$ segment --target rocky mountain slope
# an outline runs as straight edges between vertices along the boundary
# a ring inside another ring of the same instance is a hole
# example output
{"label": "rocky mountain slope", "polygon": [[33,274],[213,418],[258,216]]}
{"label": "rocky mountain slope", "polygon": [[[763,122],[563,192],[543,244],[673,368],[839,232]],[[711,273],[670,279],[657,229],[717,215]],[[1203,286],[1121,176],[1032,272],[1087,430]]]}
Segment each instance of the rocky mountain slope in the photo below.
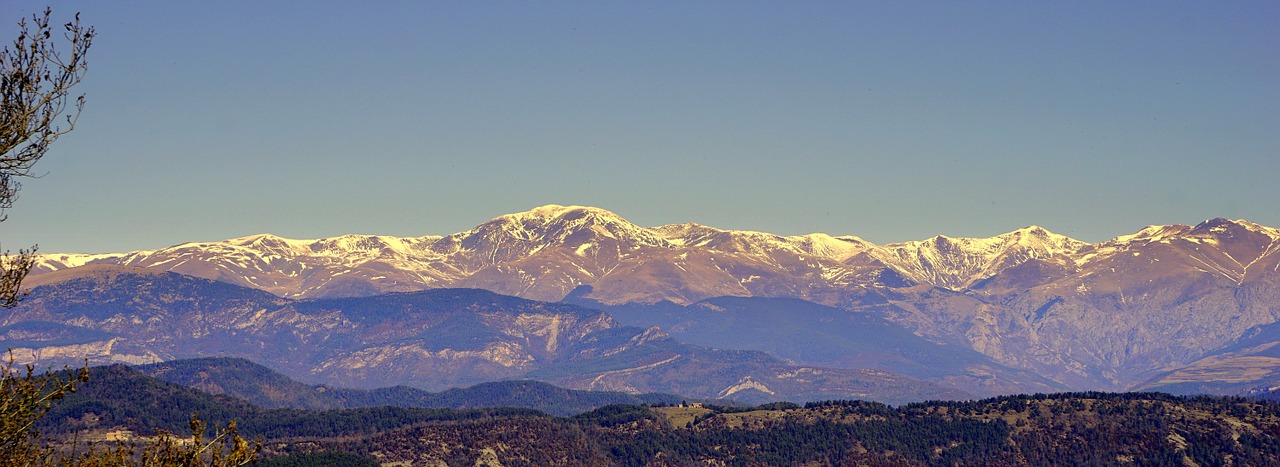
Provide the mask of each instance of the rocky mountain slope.
{"label": "rocky mountain slope", "polygon": [[1199,358],[1185,366],[1158,374],[1140,386],[1141,389],[1181,394],[1236,394],[1271,398],[1276,400],[1280,390],[1280,322],[1249,329],[1245,334],[1230,344]]}
{"label": "rocky mountain slope", "polygon": [[115,264],[178,272],[258,289],[287,298],[349,297],[446,287],[473,287],[537,300],[559,300],[580,286],[591,286],[586,298],[605,305],[670,303],[686,305],[721,296],[788,297],[885,318],[931,341],[968,347],[1008,367],[1030,370],[1074,389],[1126,389],[1189,364],[1234,341],[1250,329],[1280,321],[1280,231],[1241,220],[1214,219],[1195,225],[1154,226],[1091,245],[1034,226],[989,238],[937,238],[878,246],[852,236],[780,236],[767,233],[723,230],[691,223],[641,228],[602,208],[548,205],[526,212],[501,216],[468,231],[441,237],[406,238],[354,236],[315,240],[293,240],[261,235],[218,242],[185,244],[158,250],[102,255],[45,255],[36,269],[40,273],[89,264]]}
{"label": "rocky mountain slope", "polygon": [[38,361],[42,364],[77,363],[87,356],[92,364],[119,361],[145,363],[208,356],[233,356],[260,362],[302,381],[363,389],[402,385],[437,391],[491,381],[531,378],[571,388],[635,393],[666,392],[699,398],[729,398],[744,400],[861,398],[896,402],[968,396],[963,392],[885,371],[797,366],[757,351],[716,350],[678,342],[659,329],[621,326],[605,312],[572,305],[531,301],[476,289],[436,289],[418,292],[301,301],[282,298],[256,290],[179,274],[113,266],[91,266],[58,272],[62,280],[36,288],[19,306],[0,315],[0,345],[22,342],[13,352],[20,361]]}
{"label": "rocky mountain slope", "polygon": [[1128,388],[1159,372],[1178,368],[1234,341],[1251,328],[1276,322],[1280,316],[1280,231],[1241,221],[1214,219],[1195,226],[1150,227],[1135,234],[1082,248],[1068,264],[1033,259],[974,285],[966,294],[981,303],[970,309],[976,316],[966,334],[977,350],[1019,367],[1030,368],[1064,382],[1108,388]]}
{"label": "rocky mountain slope", "polygon": [[658,326],[682,342],[717,348],[759,350],[798,364],[843,368],[867,368],[893,372],[965,390],[979,396],[1018,393],[1045,393],[1067,390],[1065,386],[1029,371],[1009,368],[965,346],[935,342],[921,337],[870,312],[854,313],[797,299],[746,297],[719,297],[685,305],[671,303],[606,305],[572,295],[564,301],[604,310],[623,324],[637,326]]}

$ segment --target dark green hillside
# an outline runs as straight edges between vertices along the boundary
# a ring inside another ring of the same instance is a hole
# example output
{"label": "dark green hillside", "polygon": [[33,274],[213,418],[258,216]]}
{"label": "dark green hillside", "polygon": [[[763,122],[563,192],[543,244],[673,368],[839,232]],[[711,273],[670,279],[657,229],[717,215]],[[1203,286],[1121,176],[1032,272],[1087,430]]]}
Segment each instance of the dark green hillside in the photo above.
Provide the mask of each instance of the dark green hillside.
{"label": "dark green hillside", "polygon": [[[157,428],[183,433],[192,412],[217,425],[235,419],[243,434],[264,440],[266,461],[275,458],[284,465],[366,465],[393,462],[524,465],[1069,465],[1280,465],[1280,404],[1243,398],[1211,397],[1186,398],[1155,393],[1078,393],[1001,397],[979,401],[914,403],[899,407],[860,401],[814,402],[803,407],[783,402],[756,407],[609,405],[567,419],[527,409],[447,409],[384,407],[334,410],[263,409],[231,397],[217,396],[152,378],[123,365],[91,368],[90,381],[55,406],[38,428],[52,439],[92,439],[94,434],[124,428],[145,435]],[[557,390],[515,381],[508,386],[479,387],[478,394],[525,393],[531,401],[561,397]]]}
{"label": "dark green hillside", "polygon": [[224,425],[231,419],[244,420],[258,409],[240,399],[224,396],[216,396],[191,388],[158,380],[122,364],[90,368],[90,380],[80,385],[75,393],[70,394],[56,405],[41,421],[40,431],[47,433],[64,433],[84,429],[120,427],[142,433],[150,433],[157,428],[181,434],[187,431],[192,413],[198,412],[201,418],[213,425]]}
{"label": "dark green hillside", "polygon": [[[568,419],[488,418],[422,425],[351,440],[324,441],[319,444],[329,450],[349,452],[387,462],[417,460],[445,462],[449,465],[471,465],[486,459],[509,465],[1112,465],[1276,465],[1280,460],[1280,405],[1237,398],[1183,398],[1159,394],[1070,393],[1066,394],[1004,397],[973,402],[929,402],[895,408],[876,403],[845,401],[811,403],[802,408],[785,404],[756,408],[608,406]],[[693,416],[677,427],[667,421],[682,414]]]}
{"label": "dark green hillside", "polygon": [[107,430],[121,428],[148,435],[158,429],[179,433],[186,433],[193,412],[214,427],[236,420],[242,435],[272,438],[293,437],[319,437],[367,434],[428,421],[454,420],[493,416],[547,417],[543,413],[527,409],[507,409],[503,408],[460,410],[432,408],[375,407],[320,411],[295,409],[263,409],[233,397],[212,395],[195,389],[158,380],[122,364],[90,368],[90,379],[61,401],[41,420],[39,429],[45,433],[67,435],[86,430]]}
{"label": "dark green hillside", "polygon": [[213,394],[224,394],[243,399],[257,406],[267,408],[329,409],[343,407],[339,400],[323,388],[310,386],[293,380],[268,368],[245,359],[226,357],[209,357],[204,358],[177,360],[137,366],[138,371],[164,381],[194,388]]}
{"label": "dark green hillside", "polygon": [[679,396],[667,394],[631,394],[609,391],[586,391],[567,389],[534,380],[520,380],[478,384],[468,388],[446,390],[432,395],[430,407],[470,408],[475,407],[518,407],[529,408],[561,416],[568,416],[612,404],[653,404],[662,405],[679,403],[683,399]]}
{"label": "dark green hillside", "polygon": [[1275,402],[1280,402],[1280,390],[1276,389],[1270,389],[1266,390],[1263,390],[1251,395],[1251,397],[1263,400],[1267,400]]}
{"label": "dark green hillside", "polygon": [[304,453],[282,456],[258,462],[255,467],[380,467],[379,463],[371,458],[348,453],[330,452],[316,452],[312,453]]}

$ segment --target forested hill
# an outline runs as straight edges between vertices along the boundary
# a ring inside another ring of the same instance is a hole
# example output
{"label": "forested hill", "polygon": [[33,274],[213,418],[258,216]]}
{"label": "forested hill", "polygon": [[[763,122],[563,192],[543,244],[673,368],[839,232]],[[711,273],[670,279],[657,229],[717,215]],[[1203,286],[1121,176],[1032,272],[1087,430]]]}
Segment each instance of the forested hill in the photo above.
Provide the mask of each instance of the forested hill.
{"label": "forested hill", "polygon": [[251,437],[261,436],[270,439],[285,437],[318,437],[375,433],[380,431],[427,421],[507,415],[531,417],[550,417],[543,412],[521,408],[494,408],[463,410],[436,408],[387,406],[333,410],[265,409],[228,395],[216,395],[151,377],[125,365],[118,364],[91,368],[89,380],[56,404],[39,422],[39,431],[51,435],[71,435],[124,429],[141,435],[150,435],[158,429],[180,434],[188,432],[192,415],[196,414],[212,426],[224,426],[232,420],[236,421],[241,433]]}
{"label": "forested hill", "polygon": [[687,465],[691,464],[792,465],[898,464],[973,465],[1147,464],[1152,465],[1280,465],[1280,404],[1270,401],[1217,397],[1184,398],[1155,393],[1079,393],[1003,397],[967,402],[927,402],[896,407],[861,401],[817,402],[802,407],[784,402],[751,408],[612,405],[565,419],[526,409],[445,409],[389,407],[331,410],[264,409],[228,396],[218,396],[152,378],[123,365],[92,368],[90,381],[54,407],[39,428],[53,439],[99,439],[104,432],[128,429],[142,436],[157,428],[183,433],[192,411],[216,425],[235,419],[243,434],[263,439],[267,460],[325,451],[347,460],[444,462],[449,465],[472,465],[482,460],[511,465]]}
{"label": "forested hill", "polygon": [[777,403],[752,409],[622,406],[609,406],[569,419],[520,417],[471,419],[450,423],[433,423],[352,439],[319,442],[325,450],[352,453],[385,462],[425,459],[456,465],[470,465],[487,458],[508,465],[1125,465],[1280,465],[1280,404],[1235,398],[1183,398],[1157,394],[1075,393],[1071,394],[1005,397],[974,402],[913,404],[897,408],[860,401],[813,402],[803,407]]}
{"label": "forested hill", "polygon": [[[235,419],[246,434],[271,429],[276,418],[307,417],[329,409],[332,413],[363,414],[377,413],[394,418],[406,418],[406,423],[439,416],[453,417],[437,409],[458,409],[508,407],[564,416],[580,413],[602,406],[621,403],[671,405],[683,401],[679,396],[658,394],[631,395],[623,393],[570,390],[535,381],[513,381],[489,383],[435,393],[407,387],[360,390],[304,385],[247,360],[228,358],[209,358],[167,362],[135,368],[120,364],[90,368],[90,381],[57,405],[42,421],[44,432],[59,433],[82,429],[103,429],[117,427],[147,433],[157,429],[183,433],[195,411],[207,421],[222,423]],[[394,421],[374,423],[379,426],[396,426]]]}

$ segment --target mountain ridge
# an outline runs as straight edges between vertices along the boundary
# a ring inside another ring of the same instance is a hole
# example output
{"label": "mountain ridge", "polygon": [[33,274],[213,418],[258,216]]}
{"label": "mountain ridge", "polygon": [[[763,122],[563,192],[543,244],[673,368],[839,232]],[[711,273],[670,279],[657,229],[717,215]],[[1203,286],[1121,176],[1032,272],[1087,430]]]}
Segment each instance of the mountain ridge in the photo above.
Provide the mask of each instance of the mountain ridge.
{"label": "mountain ridge", "polygon": [[[821,233],[791,236],[744,230],[725,230],[694,223],[641,227],[610,211],[594,207],[545,205],[524,212],[502,215],[466,231],[443,236],[399,237],[351,234],[319,239],[289,239],[266,233],[212,242],[190,242],[159,249],[100,254],[55,253],[39,255],[32,275],[90,264],[114,264],[163,269],[258,288],[281,296],[297,298],[351,295],[441,287],[480,287],[512,295],[543,300],[557,300],[579,285],[593,285],[620,266],[635,265],[639,249],[661,258],[663,252],[687,252],[694,248],[748,257],[771,267],[798,268],[777,257],[794,253],[822,263],[815,271],[831,283],[865,269],[886,268],[916,282],[957,291],[1030,259],[1070,255],[1091,246],[1137,239],[1149,229],[1096,244],[1078,241],[1033,225],[987,238],[935,236],[929,239],[876,245],[851,235],[837,236]],[[667,299],[687,303],[714,296],[752,294],[749,288],[728,286],[686,297],[648,294],[639,299],[651,302]],[[549,287],[530,279],[537,268],[553,270],[555,278],[540,277]],[[1232,221],[1280,238],[1280,231],[1245,221]],[[497,283],[514,281],[520,285],[501,288]],[[633,297],[622,293],[617,301],[634,301]]]}

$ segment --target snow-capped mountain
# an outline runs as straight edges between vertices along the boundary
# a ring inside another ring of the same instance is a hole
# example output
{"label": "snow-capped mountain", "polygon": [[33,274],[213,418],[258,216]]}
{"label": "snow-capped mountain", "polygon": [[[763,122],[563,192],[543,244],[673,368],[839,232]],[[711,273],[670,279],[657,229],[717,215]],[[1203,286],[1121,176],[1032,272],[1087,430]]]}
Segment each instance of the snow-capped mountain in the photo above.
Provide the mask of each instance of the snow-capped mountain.
{"label": "snow-capped mountain", "polygon": [[1070,262],[1074,254],[1087,245],[1083,242],[1050,232],[1038,226],[1032,226],[989,238],[951,238],[939,235],[928,240],[891,244],[869,250],[869,255],[889,266],[913,281],[955,290],[961,290],[980,280],[994,276],[1002,271],[1034,259],[1047,261]]}
{"label": "snow-capped mountain", "polygon": [[809,235],[795,236],[718,229],[691,223],[642,228],[605,209],[550,205],[503,216],[453,235],[409,238],[357,235],[315,240],[295,240],[263,235],[112,255],[43,255],[28,283],[39,284],[42,273],[90,264],[113,264],[169,271],[255,288],[286,298],[346,297],[450,287],[477,288],[530,299],[556,301],[570,295],[608,305],[669,302],[684,305],[722,296],[798,298],[850,311],[875,313],[931,340],[968,346],[1006,365],[1030,370],[1078,389],[1123,389],[1186,364],[1238,338],[1250,328],[1280,322],[1280,230],[1241,220],[1214,219],[1195,225],[1153,226],[1100,243],[1085,243],[1033,226],[988,238],[935,238],[879,246],[852,236]]}
{"label": "snow-capped mountain", "polygon": [[782,295],[805,289],[872,285],[876,276],[866,272],[887,267],[911,281],[957,290],[1028,259],[1061,256],[1085,244],[1034,227],[987,239],[953,239],[940,236],[930,240],[877,246],[853,236],[834,237],[824,234],[782,236],[759,232],[723,230],[691,223],[646,228],[638,226],[609,211],[590,207],[547,205],[525,212],[501,216],[467,231],[443,237],[431,236],[412,238],[358,235],[312,240],[294,240],[263,234],[216,242],[186,243],[163,249],[99,255],[63,254],[42,255],[35,274],[90,264],[112,264],[160,269],[262,289],[289,298],[353,296],[444,287],[475,287],[527,298],[557,300],[580,285],[593,285],[598,298],[611,302],[671,300],[683,304],[716,296]]}
{"label": "snow-capped mountain", "polygon": [[1138,232],[1080,248],[1066,262],[1037,259],[1006,269],[964,291],[978,302],[967,310],[963,307],[952,308],[959,313],[975,313],[966,334],[975,347],[1002,362],[1056,376],[1057,381],[1099,385],[1104,388],[1127,388],[1159,372],[1178,368],[1234,340],[1251,328],[1280,321],[1280,231],[1245,221],[1216,219],[1193,225],[1150,226]]}

